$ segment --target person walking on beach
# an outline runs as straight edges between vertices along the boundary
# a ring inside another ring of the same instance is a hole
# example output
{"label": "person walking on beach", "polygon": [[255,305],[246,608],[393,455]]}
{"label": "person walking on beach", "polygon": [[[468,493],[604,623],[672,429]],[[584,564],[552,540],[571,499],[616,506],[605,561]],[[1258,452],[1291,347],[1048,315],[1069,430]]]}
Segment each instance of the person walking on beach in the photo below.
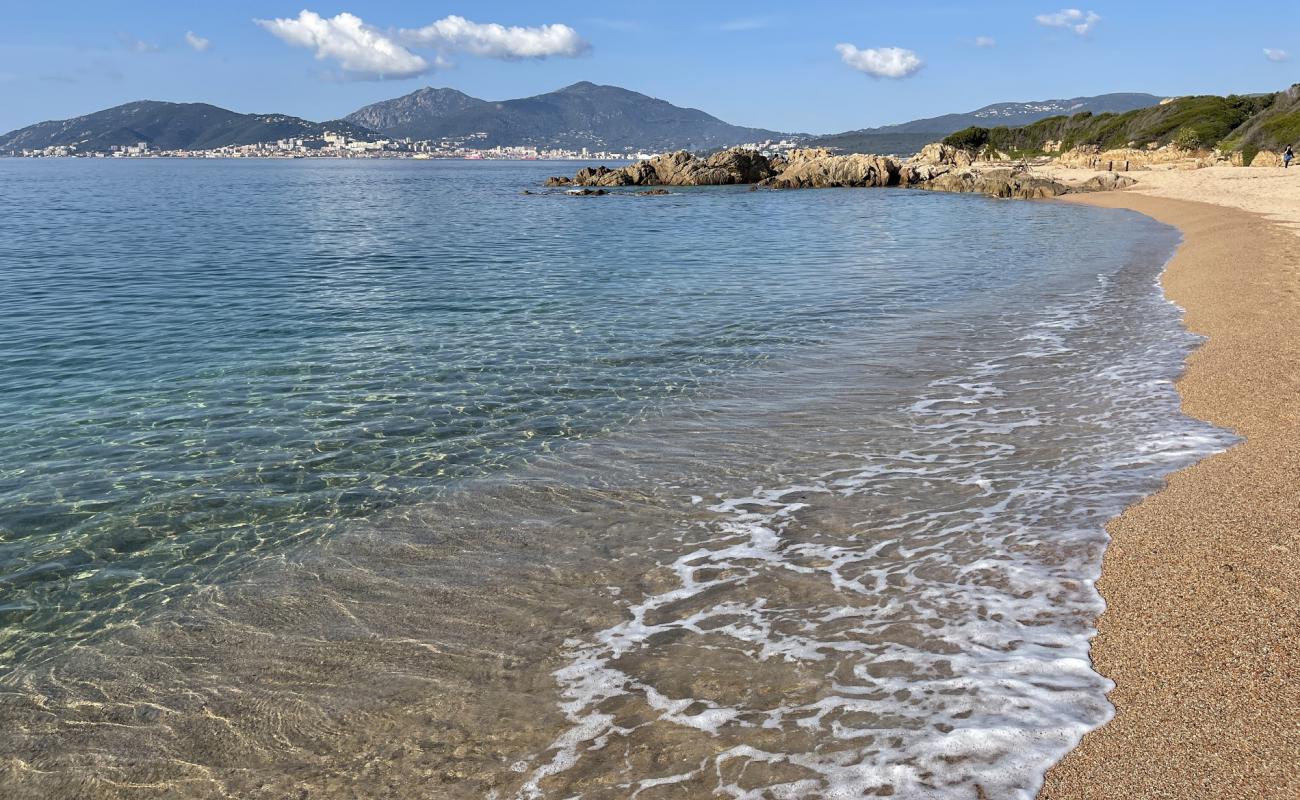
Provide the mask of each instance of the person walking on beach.
{"label": "person walking on beach", "polygon": [[1290,164],[1294,157],[1293,149],[1291,145],[1288,145],[1283,154],[1284,168],[1289,169]]}

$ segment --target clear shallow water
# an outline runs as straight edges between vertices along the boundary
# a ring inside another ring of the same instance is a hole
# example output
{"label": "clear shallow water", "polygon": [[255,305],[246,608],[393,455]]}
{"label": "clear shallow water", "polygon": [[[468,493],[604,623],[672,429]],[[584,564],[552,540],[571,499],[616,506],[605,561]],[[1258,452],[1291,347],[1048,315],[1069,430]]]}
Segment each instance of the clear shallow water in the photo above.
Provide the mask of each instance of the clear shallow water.
{"label": "clear shallow water", "polygon": [[[427,163],[0,162],[0,282],[0,575],[5,722],[23,730],[6,779],[28,788],[90,780],[103,796],[128,795],[143,776],[197,795],[303,785],[329,796],[400,783],[455,797],[873,796],[1030,796],[1045,767],[1110,712],[1085,656],[1105,519],[1225,438],[1179,416],[1170,381],[1191,342],[1153,284],[1176,235],[1133,214],[895,191],[776,193],[705,189],[666,197],[520,196],[561,166]],[[95,733],[72,742],[54,721]]]}

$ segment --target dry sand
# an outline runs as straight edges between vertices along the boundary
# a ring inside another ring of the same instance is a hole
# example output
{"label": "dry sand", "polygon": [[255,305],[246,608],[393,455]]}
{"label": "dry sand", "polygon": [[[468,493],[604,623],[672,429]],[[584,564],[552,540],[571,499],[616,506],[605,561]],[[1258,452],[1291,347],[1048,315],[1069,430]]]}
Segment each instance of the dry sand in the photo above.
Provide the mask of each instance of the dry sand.
{"label": "dry sand", "polygon": [[1186,413],[1238,432],[1246,441],[1171,477],[1165,489],[1130,508],[1108,526],[1112,537],[1099,587],[1108,604],[1092,649],[1097,670],[1115,681],[1116,719],[1094,733],[1049,773],[1040,799],[1139,798],[1300,799],[1300,234],[1300,170],[1217,168],[1196,171],[1134,173],[1141,183],[1126,191],[1076,197],[1075,202],[1132,209],[1181,228],[1185,241],[1162,280],[1168,297],[1186,309],[1186,327],[1209,338],[1190,358],[1179,387]]}
{"label": "dry sand", "polygon": [[[1252,212],[1300,233],[1300,166],[1288,170],[1281,168],[1241,168],[1223,166],[1195,170],[1174,168],[1156,169],[1126,173],[1139,182],[1127,192],[1171,199],[1204,202]],[[1097,175],[1096,171],[1055,167],[1034,169],[1035,174],[1045,174],[1067,182],[1081,181]]]}

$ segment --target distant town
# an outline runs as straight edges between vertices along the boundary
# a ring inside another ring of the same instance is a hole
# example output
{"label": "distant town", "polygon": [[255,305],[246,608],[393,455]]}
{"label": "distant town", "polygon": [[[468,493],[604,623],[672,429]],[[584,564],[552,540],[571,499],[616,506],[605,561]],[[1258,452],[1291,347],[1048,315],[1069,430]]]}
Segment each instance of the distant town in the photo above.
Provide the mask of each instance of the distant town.
{"label": "distant town", "polygon": [[[316,139],[290,138],[269,142],[226,146],[210,149],[158,149],[143,141],[132,144],[101,147],[59,145],[36,149],[19,149],[0,152],[0,157],[49,158],[306,158],[376,158],[399,159],[530,160],[635,161],[650,158],[658,154],[639,151],[593,151],[588,148],[574,149],[540,148],[533,146],[483,146],[488,133],[476,133],[462,138],[435,140],[389,139],[356,139],[345,134],[328,132]],[[769,156],[780,155],[801,145],[795,138],[741,144],[736,146],[759,151]]]}

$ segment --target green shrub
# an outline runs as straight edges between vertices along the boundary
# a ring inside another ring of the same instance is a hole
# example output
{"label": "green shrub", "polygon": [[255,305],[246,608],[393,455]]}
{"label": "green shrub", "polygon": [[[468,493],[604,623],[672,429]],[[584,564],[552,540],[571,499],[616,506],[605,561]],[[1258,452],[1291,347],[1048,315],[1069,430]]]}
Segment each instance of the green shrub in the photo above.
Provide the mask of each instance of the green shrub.
{"label": "green shrub", "polygon": [[1203,139],[1200,133],[1195,129],[1191,127],[1183,127],[1172,138],[1171,143],[1179,147],[1186,149],[1200,149],[1203,145]]}
{"label": "green shrub", "polygon": [[1269,138],[1280,147],[1300,141],[1300,110],[1274,117],[1263,124],[1262,128]]}
{"label": "green shrub", "polygon": [[989,142],[989,130],[984,128],[972,126],[952,134],[943,140],[944,144],[964,150],[977,151],[983,148]]}
{"label": "green shrub", "polygon": [[1019,155],[1041,154],[1047,141],[1060,141],[1063,151],[1087,144],[1109,149],[1166,145],[1172,143],[1191,149],[1210,147],[1216,143],[1225,152],[1244,150],[1245,146],[1272,147],[1300,141],[1300,109],[1295,104],[1296,97],[1285,94],[1246,96],[1197,96],[1180,98],[1164,104],[1121,114],[1109,113],[1098,114],[1084,113],[1070,117],[1052,117],[1018,128],[970,128],[953,134],[944,140],[947,144],[974,151],[990,150]]}

